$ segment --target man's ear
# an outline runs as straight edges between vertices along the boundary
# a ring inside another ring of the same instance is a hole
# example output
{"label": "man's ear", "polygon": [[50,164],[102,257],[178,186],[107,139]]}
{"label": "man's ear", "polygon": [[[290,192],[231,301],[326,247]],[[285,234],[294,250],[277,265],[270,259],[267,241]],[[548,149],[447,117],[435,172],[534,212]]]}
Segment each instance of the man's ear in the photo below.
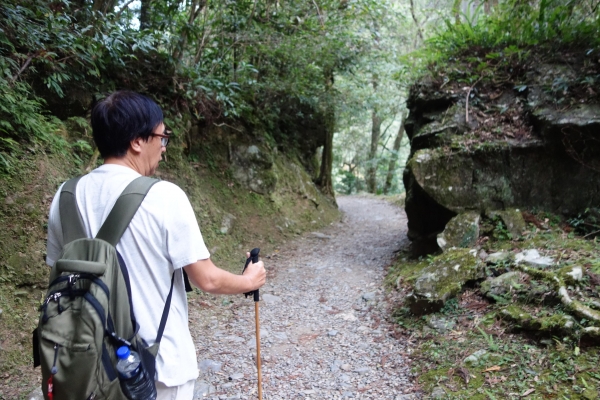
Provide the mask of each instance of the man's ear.
{"label": "man's ear", "polygon": [[131,141],[130,144],[130,150],[134,153],[139,155],[142,151],[143,145],[144,145],[146,141],[142,138],[141,137],[137,137],[137,138]]}

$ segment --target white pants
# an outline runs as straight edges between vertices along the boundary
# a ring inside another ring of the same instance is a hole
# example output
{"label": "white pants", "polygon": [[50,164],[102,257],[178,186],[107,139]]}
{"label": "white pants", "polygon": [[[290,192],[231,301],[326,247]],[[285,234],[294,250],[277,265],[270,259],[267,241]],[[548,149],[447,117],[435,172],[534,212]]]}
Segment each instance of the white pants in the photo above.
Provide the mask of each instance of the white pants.
{"label": "white pants", "polygon": [[194,395],[194,390],[196,379],[189,381],[182,385],[173,387],[169,387],[160,382],[156,382],[157,396],[157,400],[192,400]]}

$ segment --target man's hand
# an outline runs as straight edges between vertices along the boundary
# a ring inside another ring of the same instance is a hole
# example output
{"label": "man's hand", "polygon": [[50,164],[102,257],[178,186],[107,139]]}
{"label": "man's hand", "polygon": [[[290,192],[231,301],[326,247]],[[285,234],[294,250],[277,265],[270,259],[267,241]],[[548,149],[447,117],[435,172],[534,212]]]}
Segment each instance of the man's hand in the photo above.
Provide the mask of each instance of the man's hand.
{"label": "man's hand", "polygon": [[266,280],[266,272],[262,260],[255,263],[250,263],[243,275],[237,275],[216,267],[210,258],[204,260],[200,260],[192,264],[188,265],[184,268],[192,284],[206,292],[216,294],[240,294],[253,291],[263,286]]}
{"label": "man's hand", "polygon": [[[264,263],[260,260],[256,263],[250,262],[246,268],[243,275],[249,279],[250,283],[253,288],[249,291],[255,290],[263,286],[266,280],[266,271],[264,267]],[[247,258],[250,258],[250,254],[248,251],[246,254]]]}

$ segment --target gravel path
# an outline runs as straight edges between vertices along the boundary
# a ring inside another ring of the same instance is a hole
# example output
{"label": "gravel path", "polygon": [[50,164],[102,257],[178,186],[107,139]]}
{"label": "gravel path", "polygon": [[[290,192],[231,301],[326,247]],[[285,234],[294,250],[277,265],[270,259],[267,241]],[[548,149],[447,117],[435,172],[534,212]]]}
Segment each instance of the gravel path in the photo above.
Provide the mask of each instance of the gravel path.
{"label": "gravel path", "polygon": [[[269,274],[267,283],[261,291],[260,311],[263,399],[412,399],[412,379],[405,357],[405,345],[386,318],[389,312],[382,285],[386,267],[396,251],[405,246],[406,218],[403,211],[379,199],[362,196],[338,197],[338,203],[344,214],[343,221],[289,242],[274,255],[263,255]],[[195,306],[190,306],[190,318],[196,342],[201,373],[196,386],[195,399],[257,399],[257,376],[255,364],[254,305],[252,300],[238,297],[199,298]]]}

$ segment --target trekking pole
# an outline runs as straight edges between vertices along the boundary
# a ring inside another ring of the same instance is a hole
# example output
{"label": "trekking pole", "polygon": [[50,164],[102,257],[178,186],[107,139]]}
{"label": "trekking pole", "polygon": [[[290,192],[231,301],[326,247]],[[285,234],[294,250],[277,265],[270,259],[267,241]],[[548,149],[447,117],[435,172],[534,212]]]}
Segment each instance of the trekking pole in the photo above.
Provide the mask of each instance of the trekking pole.
{"label": "trekking pole", "polygon": [[[260,343],[260,333],[259,310],[259,288],[254,291],[244,293],[246,298],[251,295],[253,295],[255,307],[255,319],[256,341],[257,354],[256,359],[257,364],[258,380],[258,399],[262,400],[262,381],[261,366]],[[259,248],[255,248],[251,250],[250,255],[245,264],[242,275],[250,262],[257,263],[259,259],[258,256],[260,250]]]}

